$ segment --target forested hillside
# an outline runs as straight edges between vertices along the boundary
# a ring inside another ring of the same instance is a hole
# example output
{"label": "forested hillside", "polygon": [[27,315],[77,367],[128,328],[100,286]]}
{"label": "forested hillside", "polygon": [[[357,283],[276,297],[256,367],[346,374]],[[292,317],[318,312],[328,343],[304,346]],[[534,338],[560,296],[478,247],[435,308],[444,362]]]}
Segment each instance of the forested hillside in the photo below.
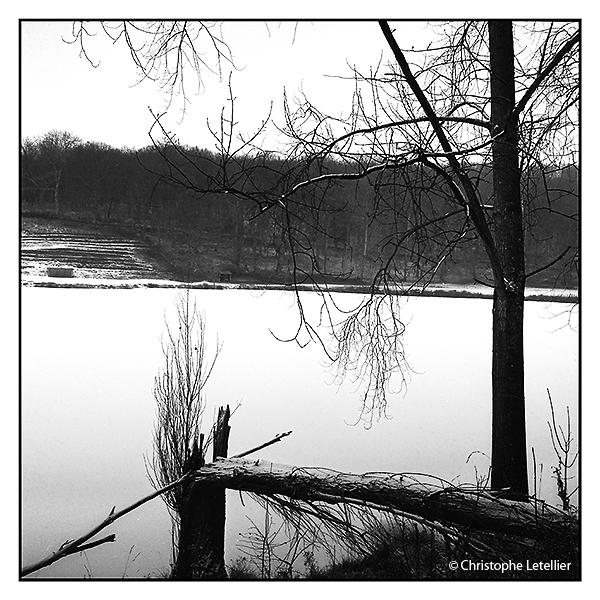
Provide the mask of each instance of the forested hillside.
{"label": "forested hillside", "polygon": [[[306,234],[307,248],[291,252],[281,214],[271,210],[261,213],[261,194],[277,197],[277,192],[308,176],[293,160],[262,154],[260,158],[244,156],[224,170],[222,157],[207,150],[156,145],[137,150],[115,148],[95,142],[85,142],[68,133],[53,131],[40,138],[23,140],[21,151],[22,216],[117,225],[135,237],[145,237],[179,277],[191,280],[214,279],[227,270],[235,281],[288,282],[298,261],[304,261],[302,272],[315,281],[370,283],[393,252],[394,269],[405,282],[417,281],[425,271],[433,272],[433,283],[457,283],[490,282],[486,258],[475,236],[468,235],[431,271],[431,257],[444,240],[430,237],[402,247],[402,232],[419,226],[419,207],[399,213],[396,202],[403,189],[413,189],[417,177],[422,189],[423,173],[418,169],[354,180],[331,181],[321,190],[320,205],[298,202],[294,225],[296,241]],[[550,175],[529,173],[523,185],[526,222],[526,271],[531,274],[527,281],[529,286],[573,288],[578,286],[578,168],[570,165]],[[472,165],[479,182],[479,192],[485,208],[493,209],[492,186],[487,165]],[[439,194],[432,186],[427,202],[436,203]],[[316,220],[312,208],[320,214]]]}

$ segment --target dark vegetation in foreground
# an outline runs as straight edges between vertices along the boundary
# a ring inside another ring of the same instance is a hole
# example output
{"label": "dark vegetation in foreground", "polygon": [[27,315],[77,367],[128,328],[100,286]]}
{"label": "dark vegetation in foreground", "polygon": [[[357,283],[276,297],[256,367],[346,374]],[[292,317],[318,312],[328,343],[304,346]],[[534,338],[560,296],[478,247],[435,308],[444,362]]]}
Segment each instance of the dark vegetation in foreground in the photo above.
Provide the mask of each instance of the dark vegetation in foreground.
{"label": "dark vegetation in foreground", "polygon": [[[570,518],[555,522],[549,529],[546,523],[537,530],[522,535],[496,531],[485,531],[467,526],[447,527],[439,523],[434,524],[439,530],[403,517],[376,516],[369,524],[363,521],[363,530],[367,535],[358,537],[357,547],[344,553],[323,545],[311,545],[306,532],[293,534],[283,541],[270,532],[268,526],[250,533],[246,545],[238,545],[243,554],[227,568],[230,580],[462,580],[466,581],[491,580],[577,581],[581,579],[581,538],[577,509],[570,508],[567,512]],[[367,551],[358,548],[366,538],[373,536],[375,541]]]}
{"label": "dark vegetation in foreground", "polygon": [[[412,528],[391,536],[370,554],[360,558],[348,558],[323,566],[318,564],[312,552],[308,551],[303,556],[303,572],[295,572],[290,569],[281,568],[265,577],[253,562],[244,557],[235,561],[228,570],[231,580],[355,580],[436,580],[489,581],[504,580],[575,581],[581,578],[577,535],[559,535],[556,544],[539,545],[532,541],[497,534],[491,535],[472,534],[466,537],[462,548],[454,548],[429,532]],[[469,549],[469,541],[484,542],[490,550],[485,556]]]}

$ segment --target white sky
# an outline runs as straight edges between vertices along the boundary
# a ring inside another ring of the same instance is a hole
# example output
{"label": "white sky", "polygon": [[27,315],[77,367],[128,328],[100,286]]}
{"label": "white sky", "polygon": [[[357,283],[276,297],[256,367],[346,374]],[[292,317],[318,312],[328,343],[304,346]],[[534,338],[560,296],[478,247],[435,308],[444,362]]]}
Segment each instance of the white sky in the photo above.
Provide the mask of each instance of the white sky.
{"label": "white sky", "polygon": [[[103,142],[118,147],[143,147],[150,143],[148,133],[153,121],[148,107],[161,112],[165,105],[165,98],[157,83],[147,81],[139,85],[134,65],[123,41],[113,44],[96,23],[91,29],[99,33],[85,44],[91,59],[101,64],[94,69],[85,58],[80,57],[78,45],[65,43],[63,39],[71,39],[71,22],[38,21],[22,23],[21,70],[21,124],[23,137],[42,135],[52,129],[68,131],[87,141]],[[226,22],[223,26],[223,37],[230,47],[238,70],[233,72],[232,85],[236,97],[235,114],[241,130],[250,133],[267,115],[272,101],[276,120],[281,122],[284,87],[291,97],[301,86],[312,103],[333,115],[347,114],[352,92],[352,82],[326,76],[350,76],[349,63],[366,72],[383,57],[386,62],[391,55],[377,22],[302,22],[296,28],[293,22],[270,22],[268,28],[263,22]],[[171,107],[167,124],[184,144],[213,148],[214,143],[206,127],[206,119],[217,129],[222,107],[228,103],[227,70],[222,79],[205,72],[205,89],[199,94],[190,72],[188,92],[190,104],[182,123],[179,99]],[[423,21],[398,24],[397,39],[402,46],[416,45],[431,34]]]}

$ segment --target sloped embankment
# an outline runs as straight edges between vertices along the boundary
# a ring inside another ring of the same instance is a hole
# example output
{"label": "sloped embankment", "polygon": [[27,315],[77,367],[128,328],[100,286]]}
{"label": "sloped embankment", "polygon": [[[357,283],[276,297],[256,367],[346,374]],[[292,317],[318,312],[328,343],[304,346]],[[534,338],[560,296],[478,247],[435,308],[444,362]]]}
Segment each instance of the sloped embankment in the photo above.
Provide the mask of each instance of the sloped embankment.
{"label": "sloped embankment", "polygon": [[29,276],[47,276],[47,267],[70,267],[74,269],[73,276],[79,278],[116,279],[135,279],[139,278],[166,279],[170,277],[169,268],[152,254],[151,246],[139,238],[127,236],[111,228],[59,221],[24,218],[22,222],[21,237],[21,276],[25,278]]}

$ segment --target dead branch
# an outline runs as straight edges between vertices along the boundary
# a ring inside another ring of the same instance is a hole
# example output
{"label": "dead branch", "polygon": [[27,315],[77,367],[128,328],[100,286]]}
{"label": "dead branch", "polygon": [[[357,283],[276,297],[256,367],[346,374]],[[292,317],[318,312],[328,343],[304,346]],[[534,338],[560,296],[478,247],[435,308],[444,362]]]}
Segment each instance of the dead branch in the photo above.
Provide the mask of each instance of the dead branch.
{"label": "dead branch", "polygon": [[[114,506],[109,514],[101,523],[85,534],[74,540],[68,540],[49,556],[21,570],[21,577],[24,577],[70,555],[116,540],[116,535],[112,534],[99,540],[85,544],[90,539],[117,520],[155,498],[181,485],[196,472],[189,471],[176,480],[158,489],[127,507],[116,513]],[[243,457],[275,443],[293,433],[289,432],[279,434],[269,441],[256,447],[241,453],[237,457]]]}
{"label": "dead branch", "polygon": [[194,472],[188,472],[176,481],[169,484],[157,490],[118,512],[114,512],[116,507],[113,507],[109,514],[102,522],[87,533],[76,539],[65,542],[54,552],[48,557],[21,570],[21,578],[52,564],[57,561],[69,555],[83,551],[107,542],[114,542],[117,536],[113,534],[99,540],[85,544],[89,540],[97,534],[120,518],[160,495],[165,493],[180,485],[191,476]]}
{"label": "dead branch", "polygon": [[259,450],[278,442],[285,437],[289,436],[293,432],[289,431],[277,435],[271,440],[251,449],[241,453],[230,458],[238,459],[246,456]]}

